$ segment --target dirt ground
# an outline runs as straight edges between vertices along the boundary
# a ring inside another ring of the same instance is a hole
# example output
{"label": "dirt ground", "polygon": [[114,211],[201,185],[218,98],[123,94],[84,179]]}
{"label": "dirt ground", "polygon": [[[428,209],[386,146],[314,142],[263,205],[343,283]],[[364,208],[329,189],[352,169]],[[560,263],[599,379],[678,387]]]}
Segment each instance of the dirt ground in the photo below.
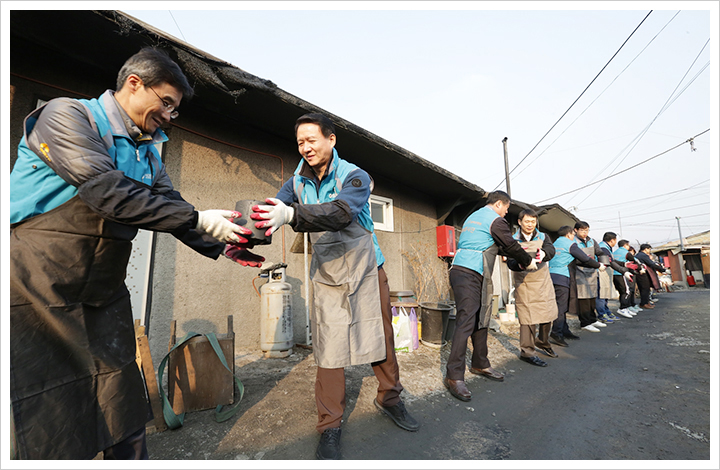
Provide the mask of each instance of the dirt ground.
{"label": "dirt ground", "polygon": [[[423,345],[412,353],[398,354],[405,404],[422,426],[416,434],[403,431],[376,410],[373,404],[377,382],[369,365],[346,368],[347,402],[341,441],[343,456],[347,460],[524,459],[538,460],[593,459],[710,459],[710,415],[710,298],[708,290],[701,288],[660,294],[656,308],[607,326],[599,333],[580,332],[581,340],[572,342],[568,348],[554,347],[560,358],[544,358],[551,364],[544,369],[518,361],[518,323],[497,323],[489,338],[489,357],[493,366],[507,374],[502,384],[469,374],[465,377],[474,399],[464,403],[449,395],[442,383],[449,346],[438,349]],[[214,422],[213,411],[187,413],[183,428],[148,435],[150,459],[249,460],[312,460],[318,440],[314,394],[315,365],[310,351],[297,346],[290,358],[265,360],[259,352],[250,351],[235,357],[236,373],[246,387],[238,415],[223,423]],[[579,332],[577,318],[570,317],[570,329]]]}

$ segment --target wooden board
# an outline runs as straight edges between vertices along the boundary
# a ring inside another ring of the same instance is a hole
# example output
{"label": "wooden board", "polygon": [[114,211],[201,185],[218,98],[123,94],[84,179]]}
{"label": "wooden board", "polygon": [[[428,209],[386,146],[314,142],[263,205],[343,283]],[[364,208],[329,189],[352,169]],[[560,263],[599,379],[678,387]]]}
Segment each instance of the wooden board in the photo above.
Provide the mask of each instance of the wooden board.
{"label": "wooden board", "polygon": [[147,394],[152,410],[154,418],[152,425],[148,424],[146,427],[146,432],[151,433],[165,431],[167,427],[163,416],[156,375],[152,360],[147,336],[145,334],[145,327],[139,324],[139,319],[135,319],[136,348],[136,362],[142,373],[145,383]]}
{"label": "wooden board", "polygon": [[[175,413],[213,409],[217,406],[230,404],[234,403],[234,383],[233,376],[222,364],[206,337],[202,336],[193,338],[170,354],[168,369],[168,398],[173,407]],[[232,315],[228,319],[228,335],[216,335],[228,365],[232,370],[234,366],[234,334],[232,330]],[[175,323],[173,321],[170,347],[174,346],[175,340]]]}

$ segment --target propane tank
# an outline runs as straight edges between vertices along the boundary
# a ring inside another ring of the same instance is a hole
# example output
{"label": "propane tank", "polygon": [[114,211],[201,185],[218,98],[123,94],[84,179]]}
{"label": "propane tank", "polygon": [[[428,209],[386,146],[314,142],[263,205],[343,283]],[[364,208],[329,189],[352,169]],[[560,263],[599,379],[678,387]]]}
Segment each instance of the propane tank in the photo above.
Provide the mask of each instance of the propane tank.
{"label": "propane tank", "polygon": [[260,326],[261,338],[260,346],[266,357],[279,358],[288,357],[292,352],[293,345],[292,304],[292,286],[285,281],[285,269],[287,265],[283,263],[279,263],[262,270],[259,277],[267,277],[269,281],[260,287],[261,307],[261,322]]}

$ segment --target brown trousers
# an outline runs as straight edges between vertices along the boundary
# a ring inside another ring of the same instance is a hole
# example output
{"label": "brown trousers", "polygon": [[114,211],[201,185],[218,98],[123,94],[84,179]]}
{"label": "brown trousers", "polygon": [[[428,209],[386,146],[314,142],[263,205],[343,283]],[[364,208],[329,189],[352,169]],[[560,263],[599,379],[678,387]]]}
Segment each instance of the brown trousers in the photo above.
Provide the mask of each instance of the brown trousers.
{"label": "brown trousers", "polygon": [[[403,389],[399,377],[399,368],[395,354],[390,295],[388,280],[384,268],[379,268],[378,273],[380,298],[386,349],[386,360],[371,364],[379,383],[378,387],[377,402],[384,406],[392,406],[400,402],[400,394]],[[317,431],[321,433],[326,429],[340,427],[345,407],[345,379],[344,368],[328,369],[318,367],[315,388],[315,394],[318,416]]]}
{"label": "brown trousers", "polygon": [[[529,357],[536,356],[535,346],[548,348],[552,347],[548,340],[552,325],[552,321],[547,323],[528,325],[520,325],[520,341],[521,357]],[[539,333],[536,338],[536,332],[538,328],[539,325]]]}

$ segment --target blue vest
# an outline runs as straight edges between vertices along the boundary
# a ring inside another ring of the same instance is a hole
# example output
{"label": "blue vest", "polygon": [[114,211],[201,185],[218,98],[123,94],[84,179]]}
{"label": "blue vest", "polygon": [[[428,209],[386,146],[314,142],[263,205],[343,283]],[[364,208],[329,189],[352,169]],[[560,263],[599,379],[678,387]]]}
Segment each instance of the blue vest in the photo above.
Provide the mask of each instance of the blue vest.
{"label": "blue vest", "polygon": [[[624,264],[626,262],[627,262],[626,256],[629,252],[626,248],[622,247],[618,247],[613,253],[613,259],[620,262]],[[613,275],[621,275],[621,273],[614,271]]]}
{"label": "blue vest", "polygon": [[[77,194],[77,188],[64,180],[27,146],[25,136],[18,146],[18,158],[10,176],[10,223],[17,223],[30,217],[45,213],[65,203]],[[168,140],[162,130],[158,129],[153,140],[141,143],[136,147],[134,141],[128,136],[124,125],[120,128],[113,128],[103,105],[106,100],[115,100],[107,91],[99,99],[85,100],[78,100],[89,109],[97,126],[99,135],[105,144],[108,153],[115,164],[116,168],[132,179],[152,186],[162,164],[157,150],[154,144]],[[29,135],[37,120],[37,116],[42,112],[40,107],[26,121],[25,135]],[[110,112],[118,115],[115,120],[120,119],[119,113],[114,104]]]}
{"label": "blue vest", "polygon": [[[587,242],[583,242],[576,234],[575,238],[575,242],[581,249],[591,247],[595,246],[592,238],[587,238]],[[593,252],[592,256],[589,255],[592,259],[597,260],[597,258]]]}
{"label": "blue vest", "polygon": [[[327,169],[327,173],[321,182],[318,189],[315,180],[299,175],[305,160],[301,160],[294,173],[293,184],[295,193],[301,204],[316,204],[330,202],[334,200],[342,189],[342,185],[349,173],[360,168],[340,158],[337,152],[333,147],[333,155]],[[371,233],[378,267],[382,265],[385,261],[374,231],[374,225],[370,213],[370,205],[368,200],[357,218],[358,223]]]}
{"label": "blue vest", "polygon": [[[545,239],[545,234],[535,229],[535,233],[530,241],[539,240],[544,241]],[[527,240],[521,235],[521,231],[519,228],[513,236],[513,238],[514,238],[520,242],[523,242]]]}
{"label": "blue vest", "polygon": [[483,253],[495,243],[490,231],[491,225],[496,218],[501,217],[490,207],[486,206],[472,213],[464,223],[458,242],[456,254],[453,261],[453,265],[461,266],[483,274]]}
{"label": "blue vest", "polygon": [[556,250],[555,255],[548,263],[550,273],[564,276],[569,278],[570,275],[568,265],[574,260],[574,256],[570,252],[570,248],[575,242],[564,236],[559,236],[553,244]]}

